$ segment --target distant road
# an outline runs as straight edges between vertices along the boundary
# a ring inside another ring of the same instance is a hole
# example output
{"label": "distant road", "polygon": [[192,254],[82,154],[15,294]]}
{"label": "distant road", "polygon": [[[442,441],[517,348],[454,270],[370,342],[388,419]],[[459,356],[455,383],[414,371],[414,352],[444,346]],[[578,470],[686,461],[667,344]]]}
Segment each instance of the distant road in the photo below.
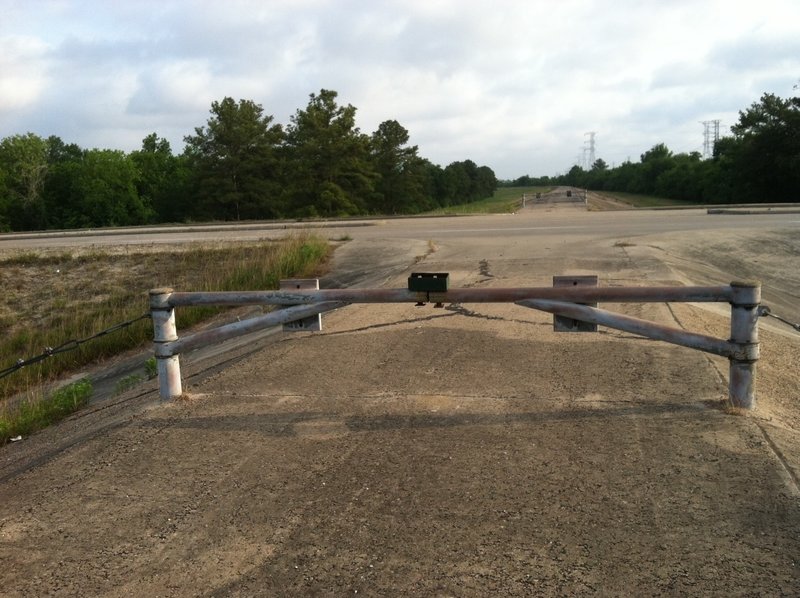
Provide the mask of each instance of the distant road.
{"label": "distant road", "polygon": [[478,237],[495,234],[507,237],[537,235],[553,235],[576,234],[590,238],[623,235],[633,236],[671,232],[800,228],[800,215],[757,214],[747,215],[708,215],[705,209],[680,210],[591,212],[566,206],[550,210],[525,210],[516,214],[483,215],[454,217],[373,219],[336,221],[227,224],[153,227],[5,234],[0,236],[0,250],[70,247],[169,244],[205,241],[238,240],[254,240],[280,237],[300,231],[314,232],[331,239],[346,236],[359,239],[391,238],[396,239],[424,239],[436,236]]}

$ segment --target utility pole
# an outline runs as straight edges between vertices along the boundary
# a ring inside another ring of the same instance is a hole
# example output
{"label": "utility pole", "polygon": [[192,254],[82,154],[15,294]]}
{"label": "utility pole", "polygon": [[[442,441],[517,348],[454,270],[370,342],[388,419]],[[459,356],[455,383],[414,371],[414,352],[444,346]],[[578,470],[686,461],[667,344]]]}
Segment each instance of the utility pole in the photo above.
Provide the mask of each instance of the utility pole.
{"label": "utility pole", "polygon": [[704,132],[703,155],[704,158],[709,158],[713,156],[714,147],[719,139],[720,119],[714,119],[716,120],[700,121],[704,126]]}
{"label": "utility pole", "polygon": [[585,153],[588,152],[588,165],[590,169],[595,162],[595,141],[596,131],[591,131],[584,134],[584,136],[588,136],[588,140],[585,141]]}

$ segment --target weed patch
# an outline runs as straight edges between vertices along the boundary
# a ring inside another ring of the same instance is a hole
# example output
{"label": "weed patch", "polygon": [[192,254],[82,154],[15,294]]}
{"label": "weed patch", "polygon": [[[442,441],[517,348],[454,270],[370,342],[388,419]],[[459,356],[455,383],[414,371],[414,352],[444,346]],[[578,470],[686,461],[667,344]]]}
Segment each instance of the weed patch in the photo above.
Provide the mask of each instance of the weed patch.
{"label": "weed patch", "polygon": [[137,374],[131,374],[119,380],[115,385],[114,394],[121,394],[124,392],[133,388],[143,381],[144,381],[144,376]]}
{"label": "weed patch", "polygon": [[64,418],[77,410],[90,399],[93,389],[90,380],[81,380],[57,390],[50,395],[42,399],[30,398],[0,415],[0,443],[4,443],[16,436],[25,436],[50,425]]}
{"label": "weed patch", "polygon": [[146,360],[144,365],[146,373],[147,379],[152,379],[157,377],[157,366],[155,357],[151,357]]}

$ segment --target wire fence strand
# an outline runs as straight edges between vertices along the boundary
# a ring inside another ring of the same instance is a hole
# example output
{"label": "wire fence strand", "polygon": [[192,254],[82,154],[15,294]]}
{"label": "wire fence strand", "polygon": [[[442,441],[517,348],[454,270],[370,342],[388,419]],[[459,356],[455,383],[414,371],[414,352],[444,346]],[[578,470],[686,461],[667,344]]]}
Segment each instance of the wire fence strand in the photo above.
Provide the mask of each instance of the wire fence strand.
{"label": "wire fence strand", "polygon": [[149,312],[127,321],[116,324],[112,326],[85,338],[79,339],[71,339],[55,347],[46,347],[41,354],[25,359],[20,359],[13,365],[0,371],[0,378],[3,378],[29,365],[32,365],[59,354],[78,349],[82,344],[128,327],[140,321],[151,317]]}
{"label": "wire fence strand", "polygon": [[783,323],[791,327],[796,331],[800,332],[800,323],[794,323],[789,320],[771,312],[770,308],[766,306],[762,306],[759,314],[763,317],[771,317],[778,320]]}

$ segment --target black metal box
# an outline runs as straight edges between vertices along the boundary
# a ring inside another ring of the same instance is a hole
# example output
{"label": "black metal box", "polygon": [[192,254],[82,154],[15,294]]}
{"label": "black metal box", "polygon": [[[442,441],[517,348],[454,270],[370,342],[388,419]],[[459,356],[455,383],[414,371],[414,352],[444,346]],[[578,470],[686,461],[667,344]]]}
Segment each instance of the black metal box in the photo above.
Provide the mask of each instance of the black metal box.
{"label": "black metal box", "polygon": [[411,273],[408,279],[408,290],[416,292],[446,292],[448,289],[449,273]]}

